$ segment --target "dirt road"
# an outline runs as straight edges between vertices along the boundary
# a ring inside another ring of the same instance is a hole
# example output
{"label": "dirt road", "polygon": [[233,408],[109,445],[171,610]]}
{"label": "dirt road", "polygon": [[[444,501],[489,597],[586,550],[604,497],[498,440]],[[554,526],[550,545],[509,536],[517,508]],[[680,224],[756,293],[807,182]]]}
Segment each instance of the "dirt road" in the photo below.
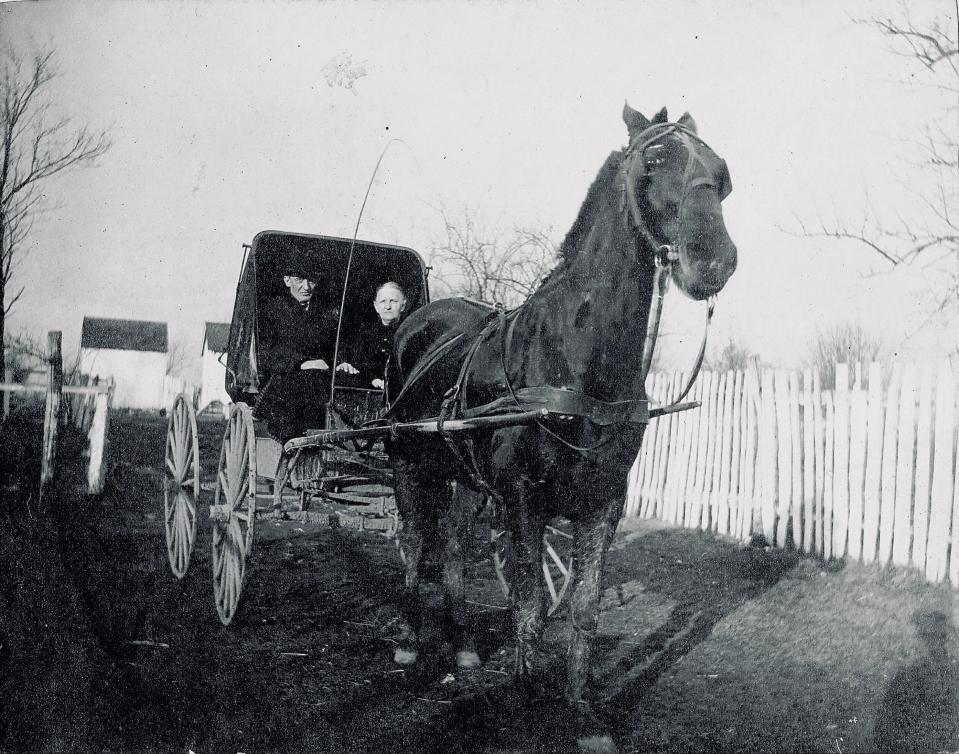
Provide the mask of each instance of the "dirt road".
{"label": "dirt road", "polygon": [[[170,576],[163,544],[161,467],[164,426],[160,420],[117,416],[111,437],[114,465],[107,494],[98,501],[73,493],[68,474],[60,497],[42,512],[6,501],[2,569],[0,748],[4,751],[213,752],[549,752],[570,750],[572,741],[562,706],[556,703],[555,672],[562,667],[563,617],[551,621],[546,641],[553,658],[538,696],[525,699],[510,683],[511,646],[501,593],[480,547],[471,569],[470,596],[484,663],[477,671],[454,671],[442,656],[406,671],[391,662],[401,565],[392,545],[382,537],[291,522],[269,522],[260,528],[240,612],[229,629],[219,625],[213,604],[209,557],[209,525],[202,519],[194,562],[182,584]],[[925,586],[911,576],[869,569],[832,567],[786,554],[739,547],[702,534],[624,521],[610,557],[596,672],[623,751],[950,751],[959,749],[959,687],[949,591]],[[220,423],[201,422],[201,447],[208,474],[219,444]]]}

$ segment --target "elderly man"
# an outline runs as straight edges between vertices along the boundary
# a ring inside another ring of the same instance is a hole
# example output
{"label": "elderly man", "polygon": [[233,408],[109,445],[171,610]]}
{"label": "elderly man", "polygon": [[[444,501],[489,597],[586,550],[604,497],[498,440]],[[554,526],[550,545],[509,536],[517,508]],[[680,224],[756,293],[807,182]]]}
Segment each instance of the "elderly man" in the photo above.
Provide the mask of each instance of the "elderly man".
{"label": "elderly man", "polygon": [[[270,433],[282,442],[303,434],[304,429],[323,427],[325,420],[324,407],[330,395],[330,368],[333,358],[339,309],[314,297],[317,286],[316,275],[300,266],[292,265],[286,268],[283,281],[287,290],[267,300],[260,308],[258,320],[259,351],[265,386],[256,407],[256,416],[266,420]],[[336,368],[348,373],[356,372],[351,365],[342,363]]]}

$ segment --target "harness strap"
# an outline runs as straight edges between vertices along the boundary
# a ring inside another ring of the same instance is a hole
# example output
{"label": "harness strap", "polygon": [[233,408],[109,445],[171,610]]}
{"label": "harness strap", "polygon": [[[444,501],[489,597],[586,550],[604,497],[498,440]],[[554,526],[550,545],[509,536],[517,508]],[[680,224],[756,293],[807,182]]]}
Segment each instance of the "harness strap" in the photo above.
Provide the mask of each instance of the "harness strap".
{"label": "harness strap", "polygon": [[603,427],[619,424],[644,424],[649,422],[649,402],[645,400],[632,400],[612,402],[601,401],[573,390],[545,386],[518,388],[510,395],[480,406],[467,408],[462,411],[462,418],[471,418],[512,412],[519,408],[526,411],[544,407],[550,414],[587,419],[593,423]]}
{"label": "harness strap", "polygon": [[[400,393],[393,399],[381,418],[386,418],[393,414],[403,398],[411,388],[415,386],[429,371],[434,365],[465,339],[469,337],[478,338],[481,342],[484,337],[483,333],[491,324],[495,324],[498,313],[494,311],[485,317],[479,325],[479,329],[469,333],[458,333],[433,347],[419,363],[409,377],[405,380]],[[475,341],[471,346],[471,353],[475,352],[478,346]]]}

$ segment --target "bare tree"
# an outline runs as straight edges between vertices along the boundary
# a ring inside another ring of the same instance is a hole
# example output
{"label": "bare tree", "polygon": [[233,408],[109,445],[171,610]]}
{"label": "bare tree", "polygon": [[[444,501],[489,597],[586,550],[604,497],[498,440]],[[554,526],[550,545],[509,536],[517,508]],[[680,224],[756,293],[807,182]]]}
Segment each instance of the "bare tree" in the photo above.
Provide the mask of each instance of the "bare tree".
{"label": "bare tree", "polygon": [[555,264],[558,250],[548,230],[521,228],[504,235],[492,233],[479,228],[473,216],[467,212],[458,220],[451,219],[445,211],[441,211],[447,239],[432,248],[431,261],[437,272],[437,279],[451,294],[509,306],[519,305],[536,289]]}
{"label": "bare tree", "polygon": [[[52,50],[46,49],[35,54],[28,60],[10,51],[4,55],[0,72],[0,343],[4,337],[6,315],[23,293],[23,287],[9,296],[8,291],[16,266],[23,256],[25,242],[37,212],[42,210],[45,197],[41,186],[45,180],[68,169],[93,163],[107,151],[110,145],[106,132],[94,132],[56,113],[51,97],[51,83],[60,75]],[[0,362],[0,381],[5,380],[5,369]]]}
{"label": "bare tree", "polygon": [[882,349],[882,339],[866,331],[860,324],[844,323],[818,332],[815,340],[810,348],[806,361],[807,365],[818,371],[824,389],[831,389],[835,388],[836,367],[837,363],[844,363],[853,368],[857,362],[862,364],[864,369],[868,364],[877,359]]}
{"label": "bare tree", "polygon": [[896,51],[909,61],[917,75],[910,74],[909,85],[921,83],[943,90],[949,94],[949,104],[939,112],[930,112],[924,132],[913,142],[918,164],[930,179],[919,192],[918,201],[925,211],[921,218],[907,220],[897,217],[883,220],[866,212],[858,222],[840,219],[830,223],[820,221],[816,227],[801,224],[805,236],[849,240],[862,244],[891,268],[920,261],[943,268],[947,283],[941,294],[941,306],[956,304],[959,299],[959,206],[956,194],[959,175],[959,132],[955,128],[959,99],[959,41],[954,17],[922,23],[915,22],[904,4],[901,18],[873,17],[863,21],[891,40]]}
{"label": "bare tree", "polygon": [[718,347],[705,359],[705,367],[719,372],[745,370],[750,367],[760,368],[761,364],[760,356],[736,339],[734,335],[730,335],[725,343]]}

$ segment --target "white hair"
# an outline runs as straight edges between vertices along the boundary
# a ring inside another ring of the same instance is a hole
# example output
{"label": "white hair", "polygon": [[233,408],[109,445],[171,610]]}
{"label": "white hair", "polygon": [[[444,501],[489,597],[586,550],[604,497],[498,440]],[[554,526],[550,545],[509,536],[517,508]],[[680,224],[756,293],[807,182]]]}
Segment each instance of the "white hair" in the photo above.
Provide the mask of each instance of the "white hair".
{"label": "white hair", "polygon": [[407,295],[401,286],[397,283],[393,281],[387,281],[378,287],[375,292],[374,298],[378,297],[379,293],[383,290],[387,288],[392,288],[400,294],[406,299]]}

